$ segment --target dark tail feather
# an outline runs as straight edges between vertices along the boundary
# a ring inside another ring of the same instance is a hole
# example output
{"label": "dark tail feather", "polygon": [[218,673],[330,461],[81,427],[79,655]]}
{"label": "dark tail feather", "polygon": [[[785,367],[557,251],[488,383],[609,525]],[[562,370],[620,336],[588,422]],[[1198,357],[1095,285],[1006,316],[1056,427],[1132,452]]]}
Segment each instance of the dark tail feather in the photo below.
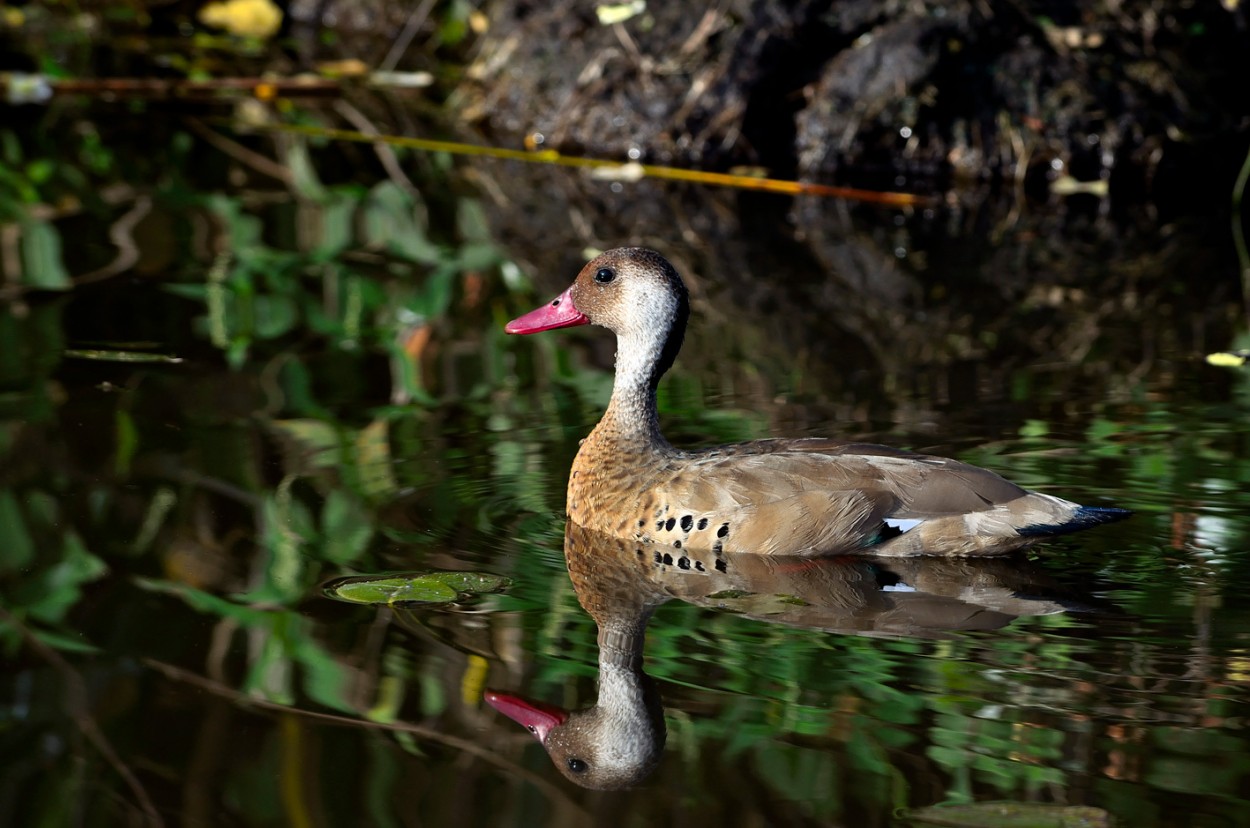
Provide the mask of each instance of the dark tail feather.
{"label": "dark tail feather", "polygon": [[1016,531],[1022,537],[1038,537],[1060,535],[1079,531],[1099,525],[1123,520],[1134,514],[1131,510],[1115,507],[1080,506],[1069,521],[1061,524],[1037,525],[1022,528]]}

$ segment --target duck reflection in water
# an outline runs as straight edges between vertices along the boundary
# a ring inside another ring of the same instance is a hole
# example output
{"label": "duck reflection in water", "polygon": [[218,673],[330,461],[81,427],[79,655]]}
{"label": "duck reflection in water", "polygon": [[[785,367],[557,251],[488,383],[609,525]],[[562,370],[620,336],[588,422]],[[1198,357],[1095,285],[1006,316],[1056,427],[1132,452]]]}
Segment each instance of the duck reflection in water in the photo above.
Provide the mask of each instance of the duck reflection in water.
{"label": "duck reflection in water", "polygon": [[638,785],[653,771],[662,756],[666,735],[663,712],[655,683],[643,670],[643,645],[647,625],[656,607],[674,598],[700,606],[725,610],[772,623],[863,636],[938,637],[953,631],[995,630],[1022,616],[1055,614],[1072,608],[1071,603],[1045,595],[1055,589],[1040,571],[1022,559],[802,557],[669,548],[608,536],[568,522],[565,530],[566,561],[579,601],[598,625],[599,697],[594,707],[572,712],[502,692],[488,691],[485,698],[495,709],[526,727],[543,745],[560,773],[587,788],[616,789]]}

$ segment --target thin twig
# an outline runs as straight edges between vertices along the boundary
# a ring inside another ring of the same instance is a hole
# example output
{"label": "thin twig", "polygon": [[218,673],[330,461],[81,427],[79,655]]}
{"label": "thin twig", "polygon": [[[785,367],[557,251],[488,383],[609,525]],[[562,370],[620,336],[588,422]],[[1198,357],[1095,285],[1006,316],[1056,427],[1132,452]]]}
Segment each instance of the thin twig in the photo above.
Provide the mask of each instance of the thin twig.
{"label": "thin twig", "polygon": [[288,168],[267,157],[247,148],[235,141],[209,128],[196,118],[188,118],[187,122],[192,131],[219,150],[260,173],[276,179],[288,186],[294,186],[294,176]]}
{"label": "thin twig", "polygon": [[24,642],[42,659],[62,676],[65,684],[65,708],[80,731],[129,787],[150,825],[163,826],[164,822],[143,785],[113,747],[88,710],[88,693],[82,677],[61,655],[34,635],[27,626],[0,606],[0,621],[10,625],[19,632]]}
{"label": "thin twig", "polygon": [[724,27],[724,13],[722,8],[708,9],[692,32],[679,49],[678,54],[687,57],[702,49],[712,35]]}
{"label": "thin twig", "polygon": [[226,93],[253,95],[260,98],[313,96],[318,97],[337,95],[342,92],[342,83],[336,79],[311,77],[279,78],[229,77],[197,80],[182,78],[167,79],[155,78],[73,78],[50,80],[49,85],[54,95],[119,96],[187,100],[219,99]]}
{"label": "thin twig", "polygon": [[[257,130],[314,136],[331,140],[371,143],[379,142],[426,151],[549,164],[585,169],[618,169],[624,166],[621,161],[564,155],[554,150],[533,151],[394,135],[372,136],[349,130],[323,128],[308,125],[273,123],[252,127]],[[824,196],[872,203],[896,205],[926,205],[936,202],[934,197],[907,193],[873,191],[801,181],[791,181],[685,169],[631,162],[638,167],[645,177],[710,185],[800,195]],[[611,48],[601,53],[621,54],[619,49]],[[853,134],[853,127],[848,130],[848,135]],[[553,138],[549,143],[558,144]]]}
{"label": "thin twig", "polygon": [[[415,196],[419,195],[417,188],[404,172],[392,147],[382,141],[378,141],[372,145],[379,160],[391,179],[410,194]],[[344,100],[335,101],[334,109],[364,135],[381,136],[380,132],[368,118],[350,103]]]}
{"label": "thin twig", "polygon": [[420,28],[425,22],[434,6],[434,0],[424,0],[421,5],[412,12],[405,24],[404,28],[398,36],[378,68],[382,71],[388,72],[393,70]]}

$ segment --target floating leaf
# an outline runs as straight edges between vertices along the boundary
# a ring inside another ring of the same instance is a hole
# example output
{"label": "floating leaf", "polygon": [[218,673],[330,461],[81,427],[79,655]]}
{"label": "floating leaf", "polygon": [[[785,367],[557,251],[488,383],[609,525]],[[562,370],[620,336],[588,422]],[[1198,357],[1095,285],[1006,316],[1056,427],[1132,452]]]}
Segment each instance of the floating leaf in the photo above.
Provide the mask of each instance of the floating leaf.
{"label": "floating leaf", "polygon": [[444,584],[462,593],[471,594],[479,594],[497,591],[506,587],[511,583],[508,578],[487,573],[461,572],[448,571],[433,573],[425,577]]}
{"label": "floating leaf", "polygon": [[374,580],[352,581],[338,585],[329,591],[332,596],[355,603],[384,604],[409,601],[431,603],[440,603],[454,601],[458,594],[454,589],[436,581],[417,577],[413,578],[390,578]]}
{"label": "floating leaf", "polygon": [[508,579],[487,573],[461,572],[437,572],[433,573],[394,575],[382,577],[372,576],[354,576],[334,581],[325,587],[326,594],[330,597],[349,602],[365,604],[385,604],[408,603],[437,604],[448,603],[473,595],[498,591],[509,585]]}

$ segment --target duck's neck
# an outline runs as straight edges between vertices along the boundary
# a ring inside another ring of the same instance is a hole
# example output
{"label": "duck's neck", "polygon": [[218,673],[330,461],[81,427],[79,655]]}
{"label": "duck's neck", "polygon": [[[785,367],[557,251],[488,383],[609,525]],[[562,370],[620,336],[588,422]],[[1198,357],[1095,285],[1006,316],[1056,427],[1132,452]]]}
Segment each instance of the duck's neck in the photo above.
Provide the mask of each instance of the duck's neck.
{"label": "duck's neck", "polygon": [[657,689],[653,681],[643,670],[643,645],[648,614],[637,625],[600,627],[599,692],[596,709],[607,722],[610,735],[605,740],[624,760],[652,764],[657,761],[665,741],[663,710]]}
{"label": "duck's neck", "polygon": [[614,385],[609,405],[596,429],[601,435],[617,441],[650,445],[667,445],[659,429],[656,399],[656,387],[659,377],[655,372],[656,358],[662,347],[662,343],[651,342],[640,336],[618,337]]}
{"label": "duck's neck", "polygon": [[646,627],[654,608],[648,606],[638,613],[630,613],[629,621],[599,622],[598,638],[600,670],[610,667],[630,671],[641,671]]}
{"label": "duck's neck", "polygon": [[636,444],[665,450],[670,447],[660,432],[656,400],[656,390],[659,380],[672,364],[682,343],[686,320],[686,311],[683,304],[668,325],[643,328],[618,335],[614,383],[611,401],[596,431],[600,438],[607,438],[617,442]]}

